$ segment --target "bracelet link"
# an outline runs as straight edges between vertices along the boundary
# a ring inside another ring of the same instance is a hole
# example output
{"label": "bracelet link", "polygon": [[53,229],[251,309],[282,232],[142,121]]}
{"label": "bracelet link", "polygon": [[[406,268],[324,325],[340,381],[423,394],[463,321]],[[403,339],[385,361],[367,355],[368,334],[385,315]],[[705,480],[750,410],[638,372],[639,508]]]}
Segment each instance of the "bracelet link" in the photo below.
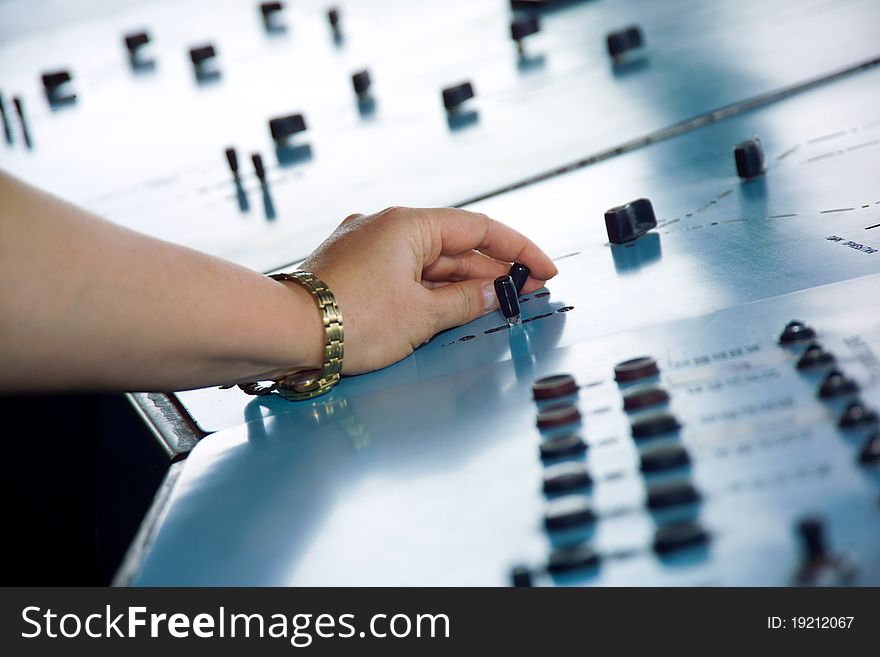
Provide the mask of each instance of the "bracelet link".
{"label": "bracelet link", "polygon": [[326,393],[339,382],[343,365],[344,347],[344,335],[342,314],[334,296],[326,284],[310,272],[302,271],[269,275],[275,280],[295,282],[305,288],[313,296],[320,311],[325,332],[324,361],[320,370],[308,370],[289,375],[268,386],[261,386],[258,382],[238,385],[247,394],[264,395],[274,391],[285,399],[292,401],[310,399]]}

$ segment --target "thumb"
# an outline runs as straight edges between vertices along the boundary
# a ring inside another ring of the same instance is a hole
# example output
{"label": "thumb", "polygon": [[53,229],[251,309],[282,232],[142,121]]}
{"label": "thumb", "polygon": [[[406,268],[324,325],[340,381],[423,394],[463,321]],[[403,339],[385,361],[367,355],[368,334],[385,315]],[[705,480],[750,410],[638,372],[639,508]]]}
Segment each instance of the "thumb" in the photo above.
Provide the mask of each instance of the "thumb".
{"label": "thumb", "polygon": [[465,324],[497,308],[498,304],[492,280],[482,279],[473,279],[465,281],[453,283],[436,288],[431,292],[435,308],[435,331],[439,331]]}

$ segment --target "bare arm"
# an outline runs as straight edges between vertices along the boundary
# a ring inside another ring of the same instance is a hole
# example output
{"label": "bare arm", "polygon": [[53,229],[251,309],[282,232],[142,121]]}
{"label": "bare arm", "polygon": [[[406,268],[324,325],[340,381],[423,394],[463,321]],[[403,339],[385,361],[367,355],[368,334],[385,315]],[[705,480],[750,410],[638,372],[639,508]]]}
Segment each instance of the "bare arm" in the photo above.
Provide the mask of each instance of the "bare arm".
{"label": "bare arm", "polygon": [[0,390],[65,389],[175,389],[272,377],[294,368],[319,367],[323,331],[309,294],[228,262],[122,228],[0,173],[0,363]]}
{"label": "bare arm", "polygon": [[[211,385],[276,378],[293,371],[320,367],[323,350],[324,331],[312,297],[295,284],[280,283],[233,263],[130,231],[0,173],[0,390],[177,390]],[[438,330],[468,321],[492,309],[491,280],[518,258],[538,276],[526,284],[531,291],[557,272],[550,259],[522,235],[481,215],[450,209],[420,210],[394,208],[370,217],[352,215],[303,265],[331,285],[344,314],[346,338],[345,374],[367,371],[394,363]]]}

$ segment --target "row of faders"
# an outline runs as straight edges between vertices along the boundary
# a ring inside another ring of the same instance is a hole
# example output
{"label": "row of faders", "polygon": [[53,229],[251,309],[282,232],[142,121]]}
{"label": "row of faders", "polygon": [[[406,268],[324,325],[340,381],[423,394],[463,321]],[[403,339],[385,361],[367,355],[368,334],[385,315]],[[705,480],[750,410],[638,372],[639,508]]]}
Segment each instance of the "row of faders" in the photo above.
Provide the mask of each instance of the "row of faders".
{"label": "row of faders", "polygon": [[571,374],[559,374],[541,378],[533,382],[532,391],[537,407],[536,425],[543,436],[538,451],[544,467],[542,489],[548,501],[543,523],[553,546],[546,564],[537,568],[520,565],[513,569],[511,577],[514,586],[530,586],[535,574],[548,574],[559,582],[565,582],[568,575],[584,576],[596,571],[602,559],[626,558],[645,551],[641,546],[615,554],[601,555],[593,549],[590,540],[595,524],[605,516],[649,512],[654,516],[657,526],[651,548],[660,558],[685,550],[703,547],[710,538],[698,519],[701,496],[690,479],[690,454],[677,438],[681,424],[668,408],[669,394],[659,383],[659,369],[655,359],[645,356],[618,363],[614,369],[614,377],[620,389],[624,411],[630,418],[631,435],[638,448],[638,476],[643,478],[646,491],[643,508],[628,508],[602,513],[596,512],[591,501],[592,487],[604,479],[613,479],[630,473],[591,473],[586,466],[585,457],[590,445],[583,439],[578,398],[579,385]]}
{"label": "row of faders", "polygon": [[[51,106],[55,107],[75,101],[77,95],[69,89],[74,75],[69,69],[59,69],[42,73],[42,79],[45,95]],[[220,73],[217,63],[217,47],[211,42],[191,47],[188,52],[198,82],[207,82],[218,78]],[[148,70],[155,67],[155,61],[146,54],[153,37],[144,29],[125,33],[123,40],[132,68],[136,70]],[[644,39],[640,28],[634,26],[606,35],[609,55],[615,62],[631,51],[643,47]],[[524,56],[524,39],[541,31],[537,16],[528,15],[514,16],[509,25],[510,38],[515,42],[520,57]],[[455,114],[465,101],[475,96],[474,86],[471,81],[464,81],[458,84],[443,88],[440,93],[446,111]],[[284,31],[285,27],[279,18],[285,7],[283,2],[264,2],[257,5],[264,24],[268,32]],[[371,84],[369,70],[363,69],[352,74],[352,85],[357,98],[362,99]],[[325,16],[338,42],[341,37],[341,18],[338,8],[329,8]]]}
{"label": "row of faders", "polygon": [[[855,445],[856,454],[854,459],[858,467],[875,469],[880,466],[880,415],[859,397],[859,384],[845,373],[834,355],[819,342],[816,330],[802,321],[794,319],[785,326],[779,337],[779,346],[792,354],[797,371],[815,386],[817,399],[831,411],[839,429],[849,442]],[[816,514],[802,519],[797,528],[804,546],[804,559],[795,577],[795,583],[804,585],[819,584],[844,584],[849,582],[855,574],[855,565],[830,548],[824,518]]]}
{"label": "row of faders", "polygon": [[[571,374],[559,374],[536,379],[531,388],[537,407],[536,425],[543,436],[538,450],[543,464],[543,492],[548,501],[543,523],[553,545],[547,563],[538,567],[516,566],[511,575],[514,586],[531,586],[535,575],[549,575],[558,583],[582,583],[595,573],[603,560],[620,559],[644,553],[647,546],[602,555],[593,549],[590,540],[594,525],[604,517],[642,511],[638,508],[598,512],[591,503],[592,488],[603,481],[631,475],[627,472],[605,474],[588,470],[584,459],[590,445],[584,440],[578,403],[579,386]],[[680,439],[682,424],[670,408],[670,394],[662,383],[659,365],[652,356],[639,356],[614,365],[614,378],[622,398],[622,410],[628,417],[631,436],[638,450],[638,469],[645,486],[644,510],[651,514],[657,526],[650,549],[661,559],[707,547],[712,537],[699,520],[702,496],[693,483],[691,475],[692,456]],[[836,426],[853,446],[855,467],[874,469],[880,468],[880,414],[861,400],[859,383],[845,372],[835,356],[820,343],[815,329],[801,321],[792,319],[778,336],[778,345],[790,353],[794,368],[814,386],[817,401],[830,410]],[[802,563],[792,577],[795,584],[848,583],[855,573],[854,564],[832,549],[824,517],[812,513],[797,519],[794,529],[802,544]]]}

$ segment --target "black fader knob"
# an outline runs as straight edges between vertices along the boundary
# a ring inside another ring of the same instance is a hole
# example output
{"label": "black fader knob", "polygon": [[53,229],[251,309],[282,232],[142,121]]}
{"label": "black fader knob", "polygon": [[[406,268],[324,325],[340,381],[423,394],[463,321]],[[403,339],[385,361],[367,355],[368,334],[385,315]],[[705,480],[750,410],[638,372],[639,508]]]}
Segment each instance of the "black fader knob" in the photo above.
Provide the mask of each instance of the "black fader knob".
{"label": "black fader knob", "polygon": [[239,174],[239,167],[237,153],[234,147],[230,147],[225,150],[225,154],[229,168],[233,175],[233,176],[237,178]]}
{"label": "black fader knob", "polygon": [[818,516],[810,516],[800,520],[797,525],[797,531],[802,543],[804,549],[806,561],[811,562],[823,561],[828,555],[828,549],[825,524],[823,519]]}
{"label": "black fader knob", "polygon": [[306,123],[302,114],[298,113],[269,119],[269,128],[272,139],[278,144],[283,144],[291,136],[295,134],[306,130]]}
{"label": "black fader knob", "polygon": [[532,392],[535,400],[539,400],[552,399],[566,396],[576,394],[578,390],[578,386],[574,377],[569,374],[559,374],[543,377],[536,380],[532,385]]}
{"label": "black fader knob", "polygon": [[352,83],[355,94],[360,97],[364,96],[369,91],[371,84],[371,78],[368,70],[362,70],[352,74]]}
{"label": "black fader knob", "polygon": [[839,421],[838,426],[843,429],[849,429],[868,426],[876,424],[880,421],[877,412],[870,408],[860,401],[856,401],[849,404],[842,414]]}
{"label": "black fader knob", "polygon": [[567,529],[586,526],[593,524],[596,518],[590,499],[582,495],[570,495],[552,500],[548,505],[544,518],[544,525],[547,530],[554,530]]}
{"label": "black fader knob", "polygon": [[2,122],[4,134],[7,143],[11,144],[13,140],[11,124],[5,106],[2,94],[0,92],[0,122]]}
{"label": "black fader knob", "polygon": [[19,96],[14,96],[12,100],[15,111],[19,121],[25,146],[28,148],[32,147],[30,132],[28,128],[28,122],[25,116],[25,112],[23,103],[23,99]]}
{"label": "black fader knob", "polygon": [[600,564],[600,558],[597,552],[587,543],[557,548],[551,553],[548,561],[547,570],[550,574],[557,575],[578,571],[595,569]]}
{"label": "black fader knob", "polygon": [[656,530],[653,545],[655,552],[662,556],[684,549],[696,547],[703,545],[708,541],[709,536],[705,529],[696,521],[684,521],[661,526]]}
{"label": "black fader knob", "polygon": [[211,44],[207,44],[202,46],[196,47],[190,49],[190,58],[194,67],[199,68],[209,59],[214,58],[216,55],[215,47]]}
{"label": "black fader knob", "polygon": [[522,50],[522,41],[526,37],[536,33],[540,30],[540,23],[537,16],[526,16],[528,17],[517,18],[512,21],[510,25],[510,33],[511,37],[517,44],[518,49]]}
{"label": "black fader knob", "polygon": [[615,379],[619,384],[651,377],[659,374],[659,369],[656,360],[649,356],[642,356],[621,362],[614,366]]}
{"label": "black fader knob", "polygon": [[669,401],[669,395],[664,389],[657,386],[647,385],[627,390],[623,395],[623,407],[625,411],[631,412],[666,403]]}
{"label": "black fader knob", "polygon": [[544,471],[542,490],[546,494],[573,492],[587,488],[592,485],[592,478],[582,463],[576,462],[565,462],[547,467]]}
{"label": "black fader knob", "polygon": [[608,52],[611,57],[616,59],[621,57],[628,52],[639,48],[644,45],[644,38],[641,29],[637,26],[631,26],[622,30],[610,33],[606,37],[606,43]]}
{"label": "black fader knob", "polygon": [[662,412],[658,412],[643,416],[633,421],[631,425],[631,433],[634,439],[645,439],[677,431],[682,427],[673,414]]}
{"label": "black fader knob", "polygon": [[514,262],[509,270],[508,274],[513,280],[517,294],[521,293],[522,290],[530,274],[530,269],[524,265]]}
{"label": "black fader knob", "polygon": [[54,95],[59,87],[72,79],[70,72],[66,70],[60,70],[43,73],[41,77],[43,85],[47,94]]}
{"label": "black fader knob", "polygon": [[630,202],[623,205],[611,208],[605,212],[606,231],[610,242],[616,244],[626,243],[643,235],[657,226],[657,219],[650,199],[641,198]]}
{"label": "black fader knob", "polygon": [[807,346],[796,364],[798,370],[803,370],[830,364],[835,362],[835,357],[830,352],[826,351],[822,345],[816,342],[814,342]]}
{"label": "black fader knob", "polygon": [[819,397],[823,399],[830,399],[858,392],[859,388],[856,382],[837,369],[832,369],[826,376],[820,385],[818,393]]}
{"label": "black fader knob", "polygon": [[516,566],[511,569],[511,583],[513,587],[532,587],[532,573],[528,567],[520,565],[521,566]]}
{"label": "black fader knob", "polygon": [[659,445],[647,446],[641,449],[639,453],[640,457],[640,470],[645,473],[662,471],[680,468],[687,466],[691,461],[688,453],[684,447],[676,443],[669,443]]}
{"label": "black fader knob", "polygon": [[339,29],[340,19],[340,13],[338,8],[330,8],[327,12],[327,19],[330,25],[334,32]]}
{"label": "black fader knob", "polygon": [[266,185],[266,175],[262,157],[259,153],[253,153],[252,156],[252,161],[256,175],[259,180],[261,184]]}
{"label": "black fader knob", "polygon": [[656,510],[695,503],[701,499],[698,492],[688,480],[671,480],[651,483],[647,488],[646,505],[649,509]]}
{"label": "black fader knob", "polygon": [[273,16],[282,10],[284,6],[282,2],[263,2],[259,4],[259,9],[264,21],[269,22],[273,17]]}
{"label": "black fader knob", "polygon": [[143,31],[125,34],[124,39],[124,45],[131,55],[134,55],[140,48],[149,43],[150,39],[149,35]]}
{"label": "black fader knob", "polygon": [[512,278],[508,275],[499,277],[494,280],[494,287],[501,311],[510,326],[520,323],[520,309],[518,297],[519,296]]}
{"label": "black fader knob", "polygon": [[587,450],[587,446],[579,434],[572,433],[553,437],[541,443],[539,449],[541,458],[547,460],[556,459],[581,455]]}
{"label": "black fader knob", "polygon": [[783,345],[792,344],[807,340],[813,339],[816,335],[816,331],[802,321],[796,320],[792,320],[786,325],[779,338],[779,343]]}
{"label": "black fader knob", "polygon": [[867,466],[876,466],[880,465],[880,432],[876,432],[868,438],[860,451],[858,459],[860,464]]}
{"label": "black fader knob", "polygon": [[758,137],[752,137],[734,146],[734,154],[737,172],[740,178],[747,180],[759,176],[765,172],[765,159],[762,145]]}
{"label": "black fader knob", "polygon": [[475,92],[471,82],[463,82],[463,83],[446,88],[442,90],[443,105],[447,111],[453,111],[458,109],[461,104],[475,96]]}

